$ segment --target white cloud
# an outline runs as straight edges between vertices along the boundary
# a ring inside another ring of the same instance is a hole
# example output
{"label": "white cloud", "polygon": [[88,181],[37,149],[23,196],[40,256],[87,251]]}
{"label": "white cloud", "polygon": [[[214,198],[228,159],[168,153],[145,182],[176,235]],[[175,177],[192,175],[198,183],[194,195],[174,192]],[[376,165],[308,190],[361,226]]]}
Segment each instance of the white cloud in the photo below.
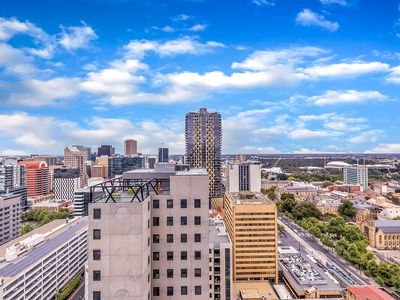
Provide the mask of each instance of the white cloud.
{"label": "white cloud", "polygon": [[296,129],[290,132],[290,137],[293,139],[310,139],[327,137],[331,137],[341,135],[341,133],[336,131],[318,130],[312,130],[304,128],[299,128],[301,129]]}
{"label": "white cloud", "polygon": [[326,19],[321,15],[319,15],[309,9],[304,9],[296,15],[296,22],[301,25],[304,26],[315,26],[320,27],[329,31],[333,32],[339,29],[339,23],[337,22],[333,22]]}
{"label": "white cloud", "polygon": [[348,5],[347,0],[320,0],[321,3],[325,5],[337,4],[342,6],[346,6]]}
{"label": "white cloud", "polygon": [[384,131],[382,130],[370,130],[362,132],[358,135],[350,137],[346,140],[349,140],[347,141],[353,144],[370,144],[375,143],[384,135]]}
{"label": "white cloud", "polygon": [[45,32],[40,28],[34,24],[28,21],[22,22],[15,18],[0,18],[0,41],[7,41],[16,35],[27,35],[33,38],[34,42],[43,45],[43,48],[24,48],[25,51],[31,54],[39,57],[48,59],[52,57],[54,53],[55,48],[54,43],[54,38]]}
{"label": "white cloud", "polygon": [[325,153],[327,152],[322,152],[318,150],[306,148],[304,147],[301,148],[293,151],[292,153],[299,154],[312,154]]}
{"label": "white cloud", "polygon": [[386,78],[387,81],[396,84],[400,84],[400,66],[397,66],[392,68],[391,67],[389,75]]}
{"label": "white cloud", "polygon": [[5,73],[15,75],[27,75],[35,73],[37,70],[33,63],[33,59],[27,56],[19,49],[14,48],[8,44],[4,43],[0,43],[0,67],[3,67]]}
{"label": "white cloud", "polygon": [[209,41],[205,43],[202,43],[192,38],[188,37],[184,37],[173,40],[170,40],[163,43],[157,41],[143,40],[133,40],[129,42],[129,44],[124,47],[129,57],[143,58],[147,51],[152,51],[156,53],[161,56],[172,56],[180,54],[187,54],[198,55],[212,52],[217,48],[226,47],[221,43],[213,41]]}
{"label": "white cloud", "polygon": [[184,14],[181,14],[177,15],[171,18],[172,20],[177,22],[182,21],[186,21],[193,18],[194,17]]}
{"label": "white cloud", "polygon": [[384,63],[378,62],[355,62],[351,63],[343,63],[324,65],[314,66],[304,69],[304,73],[313,77],[317,78],[322,77],[340,77],[358,75],[366,74],[370,73],[386,71],[389,69],[389,65]]}
{"label": "white cloud", "polygon": [[78,92],[76,79],[61,77],[57,77],[49,80],[29,79],[13,84],[14,86],[14,92],[11,93],[7,99],[8,102],[14,105],[39,106],[52,105],[61,101],[70,100],[77,96]]}
{"label": "white cloud", "polygon": [[165,26],[161,29],[162,31],[170,33],[175,31],[176,30],[172,27],[167,25],[168,26]]}
{"label": "white cloud", "polygon": [[340,91],[327,90],[324,94],[317,96],[310,97],[309,100],[316,105],[321,106],[340,104],[362,103],[370,101],[382,101],[388,98],[384,95],[377,91],[362,91],[350,90]]}
{"label": "white cloud", "polygon": [[98,37],[94,30],[83,21],[81,26],[73,26],[67,27],[61,26],[62,32],[60,37],[59,42],[63,47],[69,51],[83,48],[88,48],[93,40],[96,40]]}
{"label": "white cloud", "polygon": [[164,141],[165,145],[170,148],[171,153],[183,153],[184,149],[184,142],[183,125],[179,123],[178,127],[176,120],[160,120],[158,124],[150,120],[134,122],[124,118],[118,118],[118,119],[93,117],[87,120],[87,123],[81,124],[61,119],[45,116],[35,116],[20,112],[20,113],[0,115],[0,137],[13,139],[16,145],[21,146],[21,150],[17,148],[12,151],[17,151],[27,153],[38,152],[36,151],[59,154],[65,145],[77,144],[81,144],[93,147],[97,147],[99,144],[110,143],[117,147],[118,152],[122,150],[122,141],[126,138],[134,138],[138,140],[139,150],[143,153],[155,153],[159,145],[160,141]]}
{"label": "white cloud", "polygon": [[192,27],[188,28],[188,31],[197,32],[203,31],[207,29],[208,26],[204,24],[198,24],[194,25]]}
{"label": "white cloud", "polygon": [[262,6],[275,6],[275,1],[271,0],[252,0],[252,3],[256,5],[261,7]]}
{"label": "white cloud", "polygon": [[380,153],[400,153],[400,144],[396,144],[392,143],[394,144],[381,144],[365,152]]}
{"label": "white cloud", "polygon": [[253,53],[246,59],[242,62],[234,62],[231,67],[235,69],[260,70],[269,70],[278,67],[285,68],[294,66],[295,65],[304,62],[305,58],[310,57],[317,57],[327,52],[327,51],[317,47],[294,47],[290,48],[273,51],[257,51]]}

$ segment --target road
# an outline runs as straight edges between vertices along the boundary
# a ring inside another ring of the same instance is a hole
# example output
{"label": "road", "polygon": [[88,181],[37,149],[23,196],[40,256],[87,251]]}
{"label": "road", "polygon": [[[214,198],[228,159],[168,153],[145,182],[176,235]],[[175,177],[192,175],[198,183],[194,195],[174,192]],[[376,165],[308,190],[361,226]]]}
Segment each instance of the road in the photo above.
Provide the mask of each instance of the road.
{"label": "road", "polygon": [[299,247],[303,249],[307,250],[315,257],[319,260],[324,264],[328,262],[336,264],[336,266],[340,268],[342,272],[358,285],[365,285],[372,284],[376,285],[372,280],[364,276],[363,274],[341,258],[339,256],[336,252],[332,252],[320,244],[317,239],[312,236],[305,230],[283,215],[279,215],[279,223],[285,227],[286,232],[287,233],[281,236],[289,235],[292,236],[288,239],[283,237],[279,237],[284,245],[288,243],[291,246]]}
{"label": "road", "polygon": [[76,290],[69,298],[68,300],[80,300],[84,299],[85,293],[85,286],[84,281],[83,279],[81,284]]}

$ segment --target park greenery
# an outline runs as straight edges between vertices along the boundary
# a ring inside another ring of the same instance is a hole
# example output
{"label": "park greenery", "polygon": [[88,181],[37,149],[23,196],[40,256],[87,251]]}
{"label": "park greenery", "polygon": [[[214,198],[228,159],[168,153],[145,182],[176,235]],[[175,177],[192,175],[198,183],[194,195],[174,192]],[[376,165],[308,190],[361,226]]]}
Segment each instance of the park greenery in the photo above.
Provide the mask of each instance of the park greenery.
{"label": "park greenery", "polygon": [[339,212],[342,217],[352,219],[355,217],[356,213],[356,209],[351,201],[347,200],[346,200],[342,202],[342,203],[339,207]]}
{"label": "park greenery", "polygon": [[[282,212],[315,237],[324,245],[330,248],[335,249],[338,254],[357,268],[364,271],[365,274],[374,278],[379,285],[384,286],[393,287],[400,292],[400,267],[396,263],[388,264],[382,261],[378,261],[373,253],[367,249],[368,243],[364,235],[355,224],[347,224],[343,217],[332,216],[326,222],[324,217],[312,203],[301,201],[296,201],[293,195],[287,194],[283,194],[280,201],[277,202],[278,210]],[[340,213],[346,217],[353,217],[356,213],[351,201],[350,204],[344,201],[340,209]]]}
{"label": "park greenery", "polygon": [[82,279],[82,275],[78,275],[61,291],[57,294],[56,300],[65,300],[69,298],[70,296],[76,289],[79,285]]}
{"label": "park greenery", "polygon": [[46,224],[54,220],[59,219],[63,219],[67,218],[70,214],[69,210],[62,209],[58,212],[50,212],[46,210],[42,209],[33,209],[26,212],[21,212],[21,223],[22,221],[20,232],[22,234],[28,233],[38,227]]}

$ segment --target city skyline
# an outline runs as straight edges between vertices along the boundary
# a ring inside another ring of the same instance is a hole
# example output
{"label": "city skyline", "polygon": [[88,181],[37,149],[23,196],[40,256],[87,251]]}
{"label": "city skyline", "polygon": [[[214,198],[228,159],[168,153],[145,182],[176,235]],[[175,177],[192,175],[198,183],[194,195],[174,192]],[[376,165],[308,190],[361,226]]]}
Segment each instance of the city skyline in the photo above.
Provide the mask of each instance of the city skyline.
{"label": "city skyline", "polygon": [[66,145],[80,144],[94,148],[112,143],[118,153],[123,153],[123,140],[130,138],[138,140],[138,151],[145,154],[156,153],[161,141],[174,154],[184,154],[184,117],[186,112],[204,107],[222,114],[223,153],[400,152],[397,115],[399,107],[397,93],[400,81],[398,42],[400,34],[398,1],[375,2],[358,0],[312,0],[300,3],[278,0],[262,0],[220,1],[210,10],[210,1],[172,1],[167,4],[162,1],[100,0],[71,1],[69,5],[44,1],[35,4],[20,0],[3,4],[0,22],[0,95],[0,121],[1,155],[27,155],[34,153],[61,154]]}

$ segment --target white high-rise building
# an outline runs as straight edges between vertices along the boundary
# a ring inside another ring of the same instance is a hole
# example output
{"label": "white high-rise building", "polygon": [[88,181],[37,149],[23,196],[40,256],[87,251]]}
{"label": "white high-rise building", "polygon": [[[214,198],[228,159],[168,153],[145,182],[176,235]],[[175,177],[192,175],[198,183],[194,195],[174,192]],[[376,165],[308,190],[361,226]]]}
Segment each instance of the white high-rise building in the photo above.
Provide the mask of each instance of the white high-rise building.
{"label": "white high-rise building", "polygon": [[0,289],[0,299],[11,300],[54,299],[58,292],[67,286],[70,281],[76,276],[84,271],[87,258],[87,218],[74,218],[67,223],[65,220],[56,220],[51,222],[13,240],[9,243],[0,246],[0,254],[4,259],[0,264],[0,276],[1,280]]}
{"label": "white high-rise building", "polygon": [[226,177],[226,181],[227,185],[226,190],[229,192],[239,192],[243,191],[260,192],[261,188],[261,166],[260,162],[252,161],[245,162],[241,162],[227,165]]}
{"label": "white high-rise building", "polygon": [[[209,299],[209,233],[208,210],[209,204],[208,173],[202,169],[195,169],[187,171],[175,171],[175,166],[157,165],[154,170],[142,169],[125,172],[118,190],[118,178],[113,181],[114,193],[89,205],[89,228],[88,299],[118,299],[122,297],[129,299],[186,299]],[[104,182],[99,188],[110,188]]]}
{"label": "white high-rise building", "polygon": [[347,166],[343,167],[343,174],[344,184],[347,185],[357,185],[361,186],[362,190],[366,191],[368,187],[368,167],[364,166]]}
{"label": "white high-rise building", "polygon": [[64,168],[54,169],[54,195],[55,199],[71,201],[74,200],[74,196],[75,190],[79,189],[81,184],[81,180],[80,175],[79,168],[75,167],[76,168],[68,168],[62,167]]}

